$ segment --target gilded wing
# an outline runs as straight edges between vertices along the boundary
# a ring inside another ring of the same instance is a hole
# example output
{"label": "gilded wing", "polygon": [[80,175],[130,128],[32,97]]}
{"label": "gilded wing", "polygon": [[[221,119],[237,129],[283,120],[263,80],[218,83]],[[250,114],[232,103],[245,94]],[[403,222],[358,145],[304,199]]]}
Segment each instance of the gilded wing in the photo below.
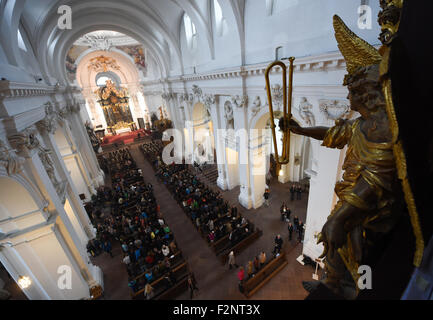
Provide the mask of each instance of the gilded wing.
{"label": "gilded wing", "polygon": [[368,43],[360,38],[348,28],[338,15],[333,15],[333,23],[336,39],[338,43],[338,47],[346,61],[346,67],[349,74],[352,74],[357,68],[376,64],[380,63],[382,58],[378,51]]}

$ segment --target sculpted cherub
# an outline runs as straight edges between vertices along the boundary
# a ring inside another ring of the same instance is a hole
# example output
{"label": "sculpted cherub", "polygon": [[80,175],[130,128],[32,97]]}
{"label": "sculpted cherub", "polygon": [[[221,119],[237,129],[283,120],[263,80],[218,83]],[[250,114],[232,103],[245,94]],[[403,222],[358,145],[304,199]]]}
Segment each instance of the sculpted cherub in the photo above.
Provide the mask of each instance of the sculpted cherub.
{"label": "sculpted cherub", "polygon": [[[292,132],[324,141],[323,146],[340,149],[348,147],[343,167],[344,172],[342,181],[336,184],[335,191],[339,199],[323,227],[318,239],[324,246],[324,250],[326,277],[322,282],[336,294],[350,298],[355,298],[358,291],[355,285],[359,277],[358,266],[365,263],[370,264],[382,240],[393,227],[397,217],[396,210],[392,210],[397,182],[392,139],[384,98],[379,80],[379,65],[381,57],[377,50],[351,32],[338,16],[334,16],[334,29],[339,48],[345,58],[348,72],[344,80],[349,92],[348,97],[351,109],[358,112],[361,116],[354,120],[337,119],[334,127],[317,127],[301,128],[294,122],[289,123]],[[304,287],[309,291],[314,290],[318,282],[305,282]],[[350,290],[344,285],[346,279],[353,279]]]}

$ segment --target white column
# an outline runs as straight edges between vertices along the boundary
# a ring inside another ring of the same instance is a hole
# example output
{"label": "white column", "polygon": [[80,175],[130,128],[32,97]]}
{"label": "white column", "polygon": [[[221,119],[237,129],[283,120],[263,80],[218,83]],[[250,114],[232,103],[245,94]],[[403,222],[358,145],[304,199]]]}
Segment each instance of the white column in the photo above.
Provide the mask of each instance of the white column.
{"label": "white column", "polygon": [[[332,210],[336,202],[336,196],[334,192],[335,184],[341,175],[341,168],[344,157],[345,151],[323,147],[320,148],[314,163],[318,166],[313,168],[314,172],[310,180],[310,185],[306,223],[306,228],[304,240],[303,253],[313,259],[319,258],[323,251],[323,244],[318,245],[316,236],[321,231],[323,226]],[[313,143],[320,144],[321,142],[315,140]]]}
{"label": "white column", "polygon": [[85,132],[84,124],[76,110],[69,114],[68,119],[71,125],[70,128],[66,128],[66,130],[72,133],[77,150],[82,155],[88,166],[89,171],[91,172],[92,180],[94,181],[95,187],[98,187],[104,185],[105,174],[104,173],[99,166],[99,164],[88,136],[86,130]]}
{"label": "white column", "polygon": [[212,104],[210,109],[211,117],[214,121],[213,122],[213,128],[214,144],[216,156],[214,160],[217,164],[218,172],[217,184],[220,189],[226,190],[228,186],[227,182],[226,167],[224,144],[224,138],[222,134],[222,130],[219,128],[224,128],[223,124],[221,120],[220,112],[221,108],[220,101],[221,100],[217,95],[215,98],[215,104]]}
{"label": "white column", "polygon": [[249,150],[251,162],[250,169],[250,175],[252,207],[256,209],[260,207],[264,202],[263,196],[266,186],[266,175],[269,170],[267,162],[268,162],[269,156],[270,131],[266,129],[261,129],[259,130],[255,130],[251,132],[249,142]]}
{"label": "white column", "polygon": [[[238,167],[240,189],[239,200],[240,204],[249,210],[252,206],[252,194],[250,178],[250,173],[251,169],[250,165],[251,161],[250,159],[249,144],[249,136],[250,136],[248,120],[247,102],[240,104],[233,108],[233,112],[235,121],[236,134],[239,138],[238,151],[237,149],[239,162]],[[236,136],[235,138],[236,143]]]}
{"label": "white column", "polygon": [[[90,200],[90,190],[93,186],[83,177],[83,172],[84,168],[81,164],[81,169],[77,158],[78,154],[75,151],[73,154],[62,157],[61,153],[53,136],[53,135],[43,130],[41,133],[46,146],[52,151],[52,156],[56,169],[60,176],[61,180],[67,182],[66,193],[72,199],[70,204],[73,214],[77,216],[79,223],[76,227],[77,234],[82,234],[86,237],[81,237],[82,244],[86,246],[87,242],[95,236],[95,230],[91,223],[89,218],[78,196],[78,194],[84,191],[86,195],[86,198]],[[70,170],[72,174],[68,174]]]}

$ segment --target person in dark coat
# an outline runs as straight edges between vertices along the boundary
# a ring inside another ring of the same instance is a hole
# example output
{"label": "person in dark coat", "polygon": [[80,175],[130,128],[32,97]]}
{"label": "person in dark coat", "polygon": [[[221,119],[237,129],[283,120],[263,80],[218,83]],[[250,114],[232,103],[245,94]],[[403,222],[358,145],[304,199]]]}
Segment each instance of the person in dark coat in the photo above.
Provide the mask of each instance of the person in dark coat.
{"label": "person in dark coat", "polygon": [[298,228],[298,241],[301,242],[302,242],[302,238],[304,229],[304,225],[302,221],[300,221]]}
{"label": "person in dark coat", "polygon": [[301,186],[297,186],[296,191],[297,196],[297,200],[301,200],[302,193],[302,189]]}
{"label": "person in dark coat", "polygon": [[298,232],[299,224],[299,219],[296,215],[294,218],[293,225],[294,223],[294,231],[297,232]]}
{"label": "person in dark coat", "polygon": [[286,217],[287,209],[287,207],[283,201],[282,207],[281,205],[280,209],[281,221],[285,221]]}
{"label": "person in dark coat", "polygon": [[290,198],[292,202],[294,200],[295,194],[295,186],[293,185],[291,185],[290,190],[291,198]]}
{"label": "person in dark coat", "polygon": [[196,285],[196,282],[193,275],[190,275],[188,278],[188,287],[190,291],[190,299],[194,298],[193,297],[194,290],[199,290]]}
{"label": "person in dark coat", "polygon": [[106,240],[103,245],[103,248],[105,252],[106,252],[113,258],[112,250],[112,246],[110,241],[108,240]]}
{"label": "person in dark coat", "polygon": [[280,235],[277,235],[275,239],[275,246],[273,252],[274,254],[279,253],[280,253],[283,243],[283,240]]}
{"label": "person in dark coat", "polygon": [[265,191],[264,196],[265,202],[265,206],[268,207],[269,207],[269,200],[270,192],[268,188]]}
{"label": "person in dark coat", "polygon": [[292,239],[292,236],[294,228],[291,222],[290,221],[288,225],[289,241],[293,240]]}

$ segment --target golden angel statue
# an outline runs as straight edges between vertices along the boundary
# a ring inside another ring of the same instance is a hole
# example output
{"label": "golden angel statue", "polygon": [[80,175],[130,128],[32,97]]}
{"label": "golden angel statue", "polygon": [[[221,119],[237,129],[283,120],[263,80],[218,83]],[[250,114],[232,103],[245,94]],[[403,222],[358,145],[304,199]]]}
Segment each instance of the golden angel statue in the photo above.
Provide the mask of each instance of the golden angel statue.
{"label": "golden angel statue", "polygon": [[[336,294],[348,298],[355,298],[358,291],[357,282],[359,278],[358,267],[362,264],[368,264],[369,259],[374,255],[380,242],[394,226],[401,211],[392,209],[399,185],[397,178],[392,137],[381,84],[379,67],[382,57],[376,49],[355,35],[338,16],[334,16],[333,23],[338,46],[346,61],[347,73],[343,84],[348,87],[351,110],[359,112],[360,117],[354,120],[337,119],[333,128],[318,127],[300,128],[293,120],[290,124],[290,131],[324,141],[323,146],[340,149],[348,147],[343,166],[344,173],[342,180],[336,184],[335,191],[339,199],[323,227],[318,239],[324,246],[324,250],[326,277],[322,282]],[[314,290],[314,283],[303,283],[308,292]],[[350,285],[348,290],[345,284],[348,277]]]}

